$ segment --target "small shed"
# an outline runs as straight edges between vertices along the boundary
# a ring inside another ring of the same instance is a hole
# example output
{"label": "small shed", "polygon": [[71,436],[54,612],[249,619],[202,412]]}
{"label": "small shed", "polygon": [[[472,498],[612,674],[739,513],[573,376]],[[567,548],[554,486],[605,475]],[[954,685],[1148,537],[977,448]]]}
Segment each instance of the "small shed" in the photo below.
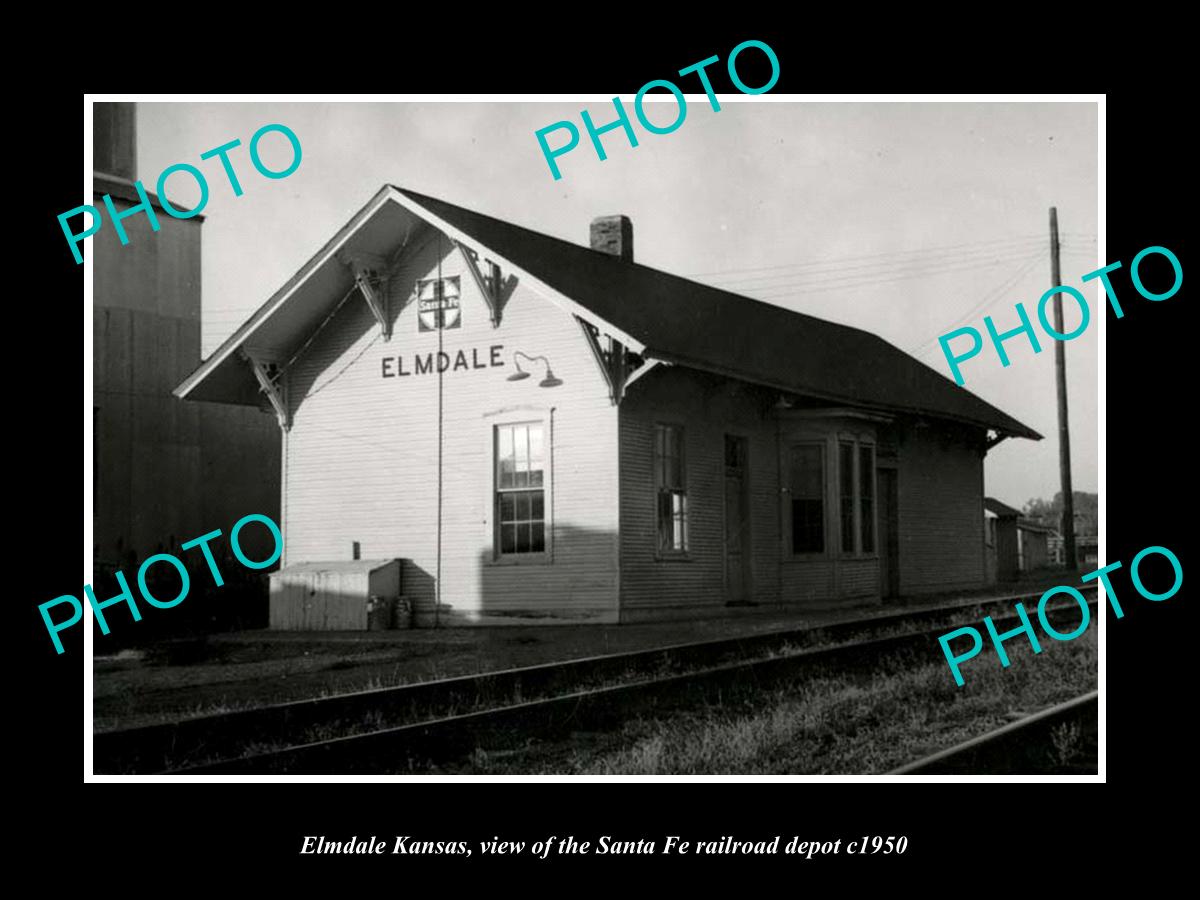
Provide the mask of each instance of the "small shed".
{"label": "small shed", "polygon": [[995,574],[989,581],[1011,581],[1016,580],[1020,571],[1020,551],[1017,524],[1020,514],[1018,510],[990,497],[984,497],[985,517],[988,521],[987,532],[989,536],[993,535],[994,557],[989,552],[989,564],[993,565]]}
{"label": "small shed", "polygon": [[391,611],[401,596],[401,559],[348,560],[294,564],[270,574],[269,624],[272,630],[367,630],[371,627],[391,627]]}
{"label": "small shed", "polygon": [[1098,564],[1098,535],[1081,535],[1076,538],[1077,558],[1078,565],[1082,567],[1095,568]]}
{"label": "small shed", "polygon": [[1050,563],[1050,558],[1048,540],[1054,529],[1031,520],[1020,518],[1017,522],[1019,561],[1020,570],[1026,572],[1047,567]]}

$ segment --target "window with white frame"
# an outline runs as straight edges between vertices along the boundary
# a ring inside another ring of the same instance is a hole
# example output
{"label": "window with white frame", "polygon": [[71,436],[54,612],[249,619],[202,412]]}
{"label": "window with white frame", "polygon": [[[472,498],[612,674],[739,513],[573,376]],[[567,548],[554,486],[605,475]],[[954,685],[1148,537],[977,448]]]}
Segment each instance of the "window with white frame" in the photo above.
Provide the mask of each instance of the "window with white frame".
{"label": "window with white frame", "polygon": [[686,553],[688,542],[688,518],[683,429],[681,425],[655,424],[654,465],[657,502],[657,545],[659,553]]}
{"label": "window with white frame", "polygon": [[541,421],[495,425],[495,489],[496,557],[513,557],[546,553],[546,517],[545,476],[546,468],[545,433]]}
{"label": "window with white frame", "polygon": [[873,445],[850,439],[841,439],[838,443],[838,469],[841,529],[841,552],[846,555],[861,554],[871,554],[875,552],[875,451]]}

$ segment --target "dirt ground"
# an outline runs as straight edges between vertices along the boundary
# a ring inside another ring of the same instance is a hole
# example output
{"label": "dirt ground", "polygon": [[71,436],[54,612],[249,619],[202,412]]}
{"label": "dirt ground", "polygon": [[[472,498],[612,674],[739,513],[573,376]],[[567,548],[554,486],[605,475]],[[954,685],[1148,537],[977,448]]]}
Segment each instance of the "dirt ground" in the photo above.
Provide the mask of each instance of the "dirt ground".
{"label": "dirt ground", "polygon": [[1057,573],[1037,580],[987,591],[928,597],[908,603],[803,610],[749,609],[719,618],[613,626],[581,625],[509,626],[364,632],[275,632],[260,630],[211,635],[201,639],[166,641],[147,649],[97,657],[93,663],[93,712],[96,731],[344,692],[727,637],[787,629],[819,628],[827,624],[945,603],[955,599],[966,601],[998,596],[1035,596],[1050,585],[1078,583],[1069,573]]}

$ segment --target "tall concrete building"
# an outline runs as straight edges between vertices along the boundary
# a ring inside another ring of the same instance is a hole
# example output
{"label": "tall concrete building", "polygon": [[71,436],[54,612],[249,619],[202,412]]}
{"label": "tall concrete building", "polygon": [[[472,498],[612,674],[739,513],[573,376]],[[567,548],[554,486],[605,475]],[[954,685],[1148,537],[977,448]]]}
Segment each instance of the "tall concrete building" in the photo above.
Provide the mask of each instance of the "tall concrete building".
{"label": "tall concrete building", "polygon": [[[94,469],[94,567],[98,585],[104,573],[120,568],[132,582],[140,560],[218,528],[227,536],[233,523],[248,513],[262,513],[278,520],[280,491],[280,437],[273,417],[255,408],[215,403],[184,403],[172,395],[172,389],[201,363],[201,239],[203,215],[183,220],[167,215],[154,193],[148,193],[160,227],[155,233],[144,210],[122,220],[130,242],[123,246],[108,220],[90,240],[85,251],[94,255]],[[93,205],[103,212],[105,194],[120,213],[140,203],[136,188],[136,106],[128,103],[95,103]],[[266,529],[246,528],[245,539],[265,559],[273,545]]]}

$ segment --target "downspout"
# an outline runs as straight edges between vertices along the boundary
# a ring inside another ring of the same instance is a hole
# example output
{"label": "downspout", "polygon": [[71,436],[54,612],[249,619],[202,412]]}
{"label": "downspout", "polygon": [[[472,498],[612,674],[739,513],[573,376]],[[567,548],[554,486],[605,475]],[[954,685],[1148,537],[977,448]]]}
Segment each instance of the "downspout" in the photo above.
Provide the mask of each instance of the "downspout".
{"label": "downspout", "polygon": [[782,576],[784,555],[787,550],[785,542],[785,518],[783,495],[783,467],[782,426],[781,417],[776,410],[774,414],[776,425],[777,488],[776,494],[777,502],[777,533],[776,548],[777,602],[781,607],[785,605]]}
{"label": "downspout", "polygon": [[621,517],[622,513],[621,494],[623,480],[622,475],[621,442],[621,403],[617,402],[614,406],[616,419],[615,439],[616,443],[615,491],[616,507],[616,537],[614,551],[615,562],[616,620],[617,624],[621,624],[623,619],[622,596],[622,571],[621,560],[622,526]]}

